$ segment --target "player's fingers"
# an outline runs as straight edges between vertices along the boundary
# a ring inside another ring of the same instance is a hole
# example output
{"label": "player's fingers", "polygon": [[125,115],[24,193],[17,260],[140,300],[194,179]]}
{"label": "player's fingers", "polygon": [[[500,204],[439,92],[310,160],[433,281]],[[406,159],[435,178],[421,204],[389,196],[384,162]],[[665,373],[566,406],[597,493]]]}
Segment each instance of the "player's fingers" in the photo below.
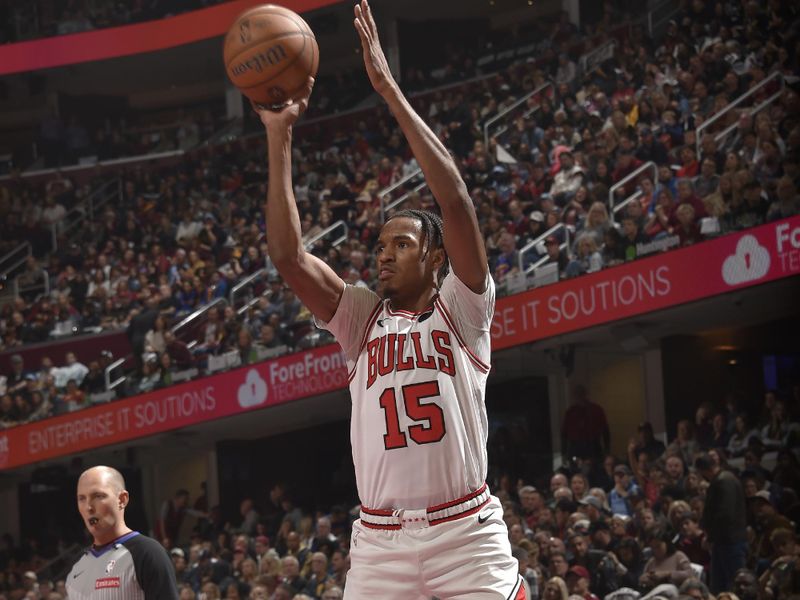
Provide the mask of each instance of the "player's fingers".
{"label": "player's fingers", "polygon": [[366,19],[365,13],[360,5],[356,5],[355,10],[356,15],[356,19],[360,28],[360,32],[363,32],[364,36],[362,39],[368,44],[371,42],[371,33],[370,28]]}
{"label": "player's fingers", "polygon": [[301,98],[305,100],[306,103],[312,92],[315,81],[314,77],[309,76],[306,82],[306,84]]}
{"label": "player's fingers", "polygon": [[362,44],[362,48],[365,49],[369,46],[369,39],[366,32],[364,26],[361,21],[357,17],[354,21],[355,27],[358,33]]}
{"label": "player's fingers", "polygon": [[371,11],[371,8],[367,0],[362,0],[362,4],[364,8],[365,17],[372,38],[377,39],[378,35],[376,24]]}

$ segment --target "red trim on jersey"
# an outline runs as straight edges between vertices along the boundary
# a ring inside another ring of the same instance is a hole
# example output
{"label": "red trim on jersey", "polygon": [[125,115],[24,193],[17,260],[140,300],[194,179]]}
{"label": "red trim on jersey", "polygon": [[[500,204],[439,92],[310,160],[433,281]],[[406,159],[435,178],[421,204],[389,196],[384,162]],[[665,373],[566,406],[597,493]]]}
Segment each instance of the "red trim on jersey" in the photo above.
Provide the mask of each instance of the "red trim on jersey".
{"label": "red trim on jersey", "polygon": [[444,303],[437,299],[435,306],[439,308],[443,318],[448,326],[454,334],[460,346],[467,354],[473,364],[482,371],[486,373],[490,372],[490,367],[480,360],[466,344],[457,328],[455,326],[452,318],[444,305]]}
{"label": "red trim on jersey", "polygon": [[433,307],[433,303],[420,312],[407,311],[401,309],[393,310],[387,302],[387,311],[389,315],[394,316],[403,316],[412,318],[417,317],[427,312],[431,311]]}
{"label": "red trim on jersey", "polygon": [[368,317],[366,325],[359,348],[356,358],[355,364],[352,370],[348,375],[348,384],[351,383],[355,375],[357,367],[357,359],[363,351],[367,343],[369,334],[378,316],[383,305],[383,302],[379,300]]}
{"label": "red trim on jersey", "polygon": [[366,514],[374,516],[385,517],[390,517],[394,514],[392,510],[370,509],[362,506],[360,510]]}
{"label": "red trim on jersey", "polygon": [[491,498],[487,498],[484,502],[477,506],[473,508],[466,511],[445,517],[429,520],[429,524],[431,526],[447,522],[463,518],[474,514],[480,511],[486,504],[490,502]]}
{"label": "red trim on jersey", "polygon": [[520,578],[517,583],[517,586],[508,597],[508,600],[526,600],[526,595],[524,586],[522,583],[522,579]]}
{"label": "red trim on jersey", "polygon": [[397,530],[401,529],[401,525],[397,524],[392,525],[386,524],[388,525],[375,524],[362,520],[361,519],[361,524],[366,527],[371,529],[384,530]]}
{"label": "red trim on jersey", "polygon": [[426,513],[431,513],[446,509],[471,500],[482,494],[487,489],[487,485],[485,482],[479,489],[458,499],[445,503],[428,508]]}

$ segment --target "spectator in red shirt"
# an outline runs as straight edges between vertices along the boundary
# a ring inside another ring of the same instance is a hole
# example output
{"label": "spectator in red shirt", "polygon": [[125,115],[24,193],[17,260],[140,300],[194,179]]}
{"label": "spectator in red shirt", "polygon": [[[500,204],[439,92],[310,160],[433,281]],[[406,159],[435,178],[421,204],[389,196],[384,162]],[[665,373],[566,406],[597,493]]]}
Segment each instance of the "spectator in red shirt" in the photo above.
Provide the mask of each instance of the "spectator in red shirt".
{"label": "spectator in red shirt", "polygon": [[[612,180],[615,184],[644,164],[638,159],[634,155],[630,150],[622,149],[618,155],[616,166],[612,173]],[[625,197],[630,196],[635,191],[637,183],[635,180],[630,180],[623,187]]]}
{"label": "spectator in red shirt", "polygon": [[679,236],[681,246],[687,246],[702,241],[703,237],[695,217],[695,209],[690,203],[681,203],[676,210],[676,217],[678,221],[678,225],[673,232]]}
{"label": "spectator in red shirt", "polygon": [[695,211],[695,219],[699,220],[707,215],[704,205],[694,192],[694,187],[692,181],[686,177],[678,181],[677,188],[677,200],[674,205],[669,221],[670,227],[677,228],[680,224],[677,214],[678,207],[684,204],[691,204]]}
{"label": "spectator in red shirt", "polygon": [[696,153],[693,147],[686,145],[680,152],[680,154],[682,165],[676,174],[678,178],[690,177],[694,177],[698,175],[700,169],[700,165],[697,159]]}
{"label": "spectator in red shirt", "polygon": [[605,413],[602,407],[590,401],[586,388],[582,385],[576,385],[573,391],[573,403],[567,411],[563,419],[561,435],[562,441],[562,450],[572,457],[601,459],[610,448],[610,433]]}
{"label": "spectator in red shirt", "polygon": [[571,596],[577,596],[587,600],[598,600],[598,596],[592,593],[589,588],[591,577],[588,570],[584,567],[579,565],[575,565],[569,568],[566,577],[566,582]]}
{"label": "spectator in red shirt", "polygon": [[525,215],[522,208],[521,202],[515,198],[508,203],[509,219],[505,228],[517,238],[520,238],[528,232],[528,219]]}

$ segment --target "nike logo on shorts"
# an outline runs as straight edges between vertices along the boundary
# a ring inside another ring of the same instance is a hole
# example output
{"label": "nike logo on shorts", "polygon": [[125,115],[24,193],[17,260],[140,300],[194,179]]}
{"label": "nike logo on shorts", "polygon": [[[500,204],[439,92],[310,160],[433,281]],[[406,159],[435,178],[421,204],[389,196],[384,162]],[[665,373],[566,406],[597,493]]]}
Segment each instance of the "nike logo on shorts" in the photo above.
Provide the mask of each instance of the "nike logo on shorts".
{"label": "nike logo on shorts", "polygon": [[478,515],[478,522],[479,524],[483,524],[488,520],[492,513],[491,512],[485,515]]}
{"label": "nike logo on shorts", "polygon": [[81,572],[79,572],[73,575],[73,579],[74,579],[80,576],[83,572],[82,570]]}

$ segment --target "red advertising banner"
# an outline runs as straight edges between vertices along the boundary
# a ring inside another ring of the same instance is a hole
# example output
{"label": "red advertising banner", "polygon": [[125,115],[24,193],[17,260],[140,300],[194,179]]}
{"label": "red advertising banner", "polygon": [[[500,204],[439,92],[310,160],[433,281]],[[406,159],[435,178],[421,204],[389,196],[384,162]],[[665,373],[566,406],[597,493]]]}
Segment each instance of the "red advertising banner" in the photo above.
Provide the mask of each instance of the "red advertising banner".
{"label": "red advertising banner", "polygon": [[[675,250],[499,300],[492,328],[493,349],[497,350],[788,277],[800,273],[800,217],[795,217],[679,250]],[[337,345],[329,345],[119,401],[9,429],[0,434],[0,470],[96,448],[345,388],[348,380],[345,359]]]}
{"label": "red advertising banner", "polygon": [[[9,44],[0,46],[0,75],[36,70],[161,50],[223,35],[236,16],[249,7],[266,3],[262,0],[235,0],[219,5],[153,21]],[[299,13],[333,4],[338,0],[284,0],[279,3]]]}
{"label": "red advertising banner", "polygon": [[492,327],[493,351],[606,323],[794,275],[800,273],[800,216],[791,218],[684,248],[661,253],[616,267],[529,291],[498,301]]}
{"label": "red advertising banner", "polygon": [[148,393],[10,429],[0,435],[0,469],[8,469],[56,457],[159,433],[332,391],[346,388],[348,375],[344,357],[338,345],[332,344],[302,353],[298,353]]}

